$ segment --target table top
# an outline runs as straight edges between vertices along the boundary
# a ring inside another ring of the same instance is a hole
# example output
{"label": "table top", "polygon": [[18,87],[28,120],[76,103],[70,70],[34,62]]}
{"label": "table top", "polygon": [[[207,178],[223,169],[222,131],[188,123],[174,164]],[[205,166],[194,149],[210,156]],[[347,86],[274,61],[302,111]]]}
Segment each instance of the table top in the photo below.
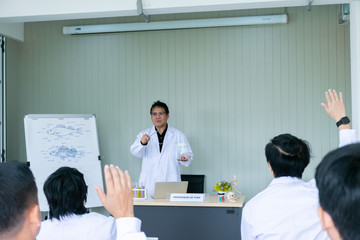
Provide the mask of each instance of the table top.
{"label": "table top", "polygon": [[226,199],[226,201],[224,202],[219,202],[218,200],[218,196],[213,196],[205,194],[205,198],[204,202],[170,202],[169,199],[154,199],[150,198],[146,200],[134,200],[134,205],[137,206],[188,206],[193,207],[191,206],[200,207],[243,207],[245,199],[245,195],[237,196],[235,201],[233,202]]}

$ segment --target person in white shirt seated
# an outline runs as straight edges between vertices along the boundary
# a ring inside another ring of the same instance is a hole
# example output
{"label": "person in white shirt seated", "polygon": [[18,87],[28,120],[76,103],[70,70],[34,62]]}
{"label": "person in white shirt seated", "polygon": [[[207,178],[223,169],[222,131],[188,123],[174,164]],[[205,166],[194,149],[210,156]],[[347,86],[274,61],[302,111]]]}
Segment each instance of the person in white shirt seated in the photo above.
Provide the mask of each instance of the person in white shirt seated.
{"label": "person in white shirt seated", "polygon": [[[38,202],[37,189],[34,177],[30,169],[25,163],[13,162],[0,163],[0,240],[34,240],[39,233],[41,222]],[[114,216],[116,222],[117,232],[117,240],[146,240],[145,234],[140,231],[141,221],[134,217],[131,181],[130,176],[126,170],[124,174],[118,167],[105,165],[104,170],[107,193],[106,195],[99,186],[95,186],[98,195],[105,208]],[[56,239],[59,230],[47,239]],[[67,239],[78,239],[73,236]],[[97,239],[91,235],[89,239]],[[62,234],[64,240],[66,239]]]}
{"label": "person in white shirt seated", "polygon": [[68,167],[61,167],[49,176],[45,182],[43,188],[49,207],[49,220],[43,221],[37,240],[48,239],[85,239],[107,239],[109,240],[116,239],[116,228],[115,219],[112,217],[107,217],[96,212],[88,213],[84,205],[87,199],[87,187],[82,173],[80,173],[77,169]]}
{"label": "person in white shirt seated", "polygon": [[[323,177],[318,173],[315,181],[319,181],[319,190],[317,190],[314,178],[309,182],[302,182],[301,177],[302,173],[309,161],[307,151],[303,152],[307,147],[302,140],[290,135],[287,140],[281,142],[278,138],[285,139],[285,135],[280,135],[272,140],[266,147],[266,155],[269,166],[275,178],[267,188],[256,196],[246,204],[243,212],[241,229],[242,233],[242,239],[323,239],[327,237],[319,228],[319,223],[315,218],[315,209],[319,207],[317,191],[320,195],[320,207],[319,214],[322,224],[322,228],[328,232],[331,239],[359,239],[359,231],[356,230],[359,225],[360,214],[356,209],[355,205],[349,208],[341,206],[348,210],[353,209],[355,211],[353,215],[348,211],[342,212],[341,208],[338,203],[335,204],[334,198],[341,199],[341,194],[335,197],[336,186],[329,187],[330,179],[330,168],[326,168],[328,170],[320,170],[325,168],[323,163],[318,167],[317,172],[322,172]],[[334,119],[339,130],[339,148],[359,141],[355,130],[350,127],[350,121],[346,115],[344,106],[342,93],[338,95],[336,91],[329,89],[326,93],[327,104],[321,103],[328,115]],[[342,226],[344,225],[336,222],[340,212],[345,215],[341,220],[350,221],[347,227]],[[342,234],[343,228],[349,229],[349,225],[355,237],[349,237]],[[287,177],[281,175],[286,169],[290,170]],[[294,147],[298,144],[300,149],[297,155]],[[297,174],[291,173],[291,166],[294,167],[292,170],[298,169]],[[323,195],[322,190],[326,185],[328,192]],[[337,186],[343,186],[344,189],[343,183],[339,180]],[[328,197],[331,191],[334,197]],[[279,161],[273,161],[276,156]],[[305,149],[299,146],[301,145],[305,146]],[[340,148],[339,152],[345,151]],[[359,205],[358,199],[355,204]],[[301,166],[301,169],[294,166]],[[270,149],[273,154],[269,154]],[[331,170],[336,171],[336,167]],[[285,165],[285,159],[288,160]],[[321,179],[326,177],[327,180]]]}
{"label": "person in white shirt seated", "polygon": [[327,233],[322,230],[321,224],[317,215],[318,201],[318,192],[316,186],[315,181],[305,182],[301,179],[304,170],[310,162],[310,150],[307,142],[289,134],[283,134],[273,138],[266,146],[265,150],[267,162],[274,178],[268,187],[253,198],[246,204],[242,212],[241,229],[242,240],[255,239],[297,239],[302,240],[327,239]]}

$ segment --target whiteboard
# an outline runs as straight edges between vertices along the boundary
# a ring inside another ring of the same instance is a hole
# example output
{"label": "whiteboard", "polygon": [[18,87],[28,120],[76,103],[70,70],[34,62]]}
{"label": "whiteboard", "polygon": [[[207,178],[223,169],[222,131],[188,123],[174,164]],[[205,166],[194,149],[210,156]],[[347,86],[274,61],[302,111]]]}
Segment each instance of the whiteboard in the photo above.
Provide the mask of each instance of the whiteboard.
{"label": "whiteboard", "polygon": [[29,114],[24,117],[25,136],[27,160],[30,164],[30,167],[35,177],[38,190],[38,196],[41,211],[49,211],[49,209],[45,195],[43,192],[43,186],[48,176],[59,168],[65,166],[75,168],[84,174],[85,181],[88,187],[88,191],[86,207],[89,208],[102,206],[94,188],[94,184],[103,188],[103,183],[98,138],[95,115],[89,114],[84,115],[68,114],[61,115],[57,114]]}

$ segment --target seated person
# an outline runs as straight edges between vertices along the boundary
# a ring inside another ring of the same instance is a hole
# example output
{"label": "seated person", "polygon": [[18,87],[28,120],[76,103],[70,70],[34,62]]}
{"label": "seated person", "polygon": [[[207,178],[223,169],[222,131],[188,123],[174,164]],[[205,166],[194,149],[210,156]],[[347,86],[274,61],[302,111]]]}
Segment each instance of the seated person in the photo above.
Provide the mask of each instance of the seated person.
{"label": "seated person", "polygon": [[[332,240],[344,239],[342,240],[360,239],[360,210],[359,206],[360,200],[360,143],[342,147],[327,154],[318,166],[316,170],[315,176],[319,194],[320,207],[319,208],[319,216],[322,223],[323,229],[327,231]],[[342,93],[338,96],[336,90],[329,90],[326,94],[327,104],[321,103],[328,114],[334,119],[339,130],[340,140],[340,147],[358,141],[355,130],[350,128],[350,120],[346,116]]]}
{"label": "seated person", "polygon": [[319,189],[319,199],[320,203],[319,212],[319,216],[321,220],[323,228],[327,231],[332,240],[345,240],[360,239],[360,152],[360,145],[359,143],[353,144],[337,149],[327,154],[317,168],[315,176],[318,189]]}
{"label": "seated person", "polygon": [[17,162],[7,162],[3,163],[0,163],[0,240],[34,240],[39,231],[41,222],[37,194],[37,189],[34,177],[30,169],[26,164]]}
{"label": "seated person", "polygon": [[[83,175],[77,169],[68,167],[61,167],[48,177],[44,185],[44,192],[49,205],[49,219],[43,222],[37,240],[50,239],[54,240],[59,239],[102,239],[106,240],[117,239],[126,239],[126,235],[129,231],[136,230],[135,236],[140,237],[137,239],[147,239],[143,233],[139,233],[140,229],[140,221],[134,218],[131,192],[131,188],[127,189],[126,181],[120,181],[111,184],[122,184],[121,188],[116,190],[127,193],[122,197],[118,196],[117,201],[113,202],[111,206],[116,205],[110,210],[116,218],[124,218],[115,221],[114,217],[106,217],[98,213],[88,213],[84,205],[87,198],[87,187]],[[106,167],[105,170],[105,177],[108,179],[109,172]],[[104,195],[99,195],[103,201]],[[124,202],[128,204],[125,205],[119,205]],[[120,228],[117,236],[117,227]],[[98,194],[100,189],[97,186]],[[137,227],[132,227],[136,223]],[[117,170],[117,176],[120,174]],[[125,201],[121,200],[125,197]],[[115,211],[115,215],[112,211]],[[121,214],[116,213],[121,212]]]}
{"label": "seated person", "polygon": [[106,217],[98,213],[87,213],[87,210],[84,205],[87,199],[87,187],[82,173],[80,173],[77,169],[68,167],[61,167],[49,176],[45,182],[43,189],[49,205],[49,219],[43,222],[41,228],[40,232],[37,238],[38,240],[45,239],[109,239],[116,239],[116,225],[113,217]]}
{"label": "seated person", "polygon": [[[34,177],[30,169],[25,163],[11,162],[0,163],[0,240],[34,240],[40,229],[41,221],[39,208],[38,204],[37,189]],[[96,186],[97,193],[105,208],[116,218],[117,232],[117,240],[146,240],[145,234],[140,231],[141,221],[134,217],[133,208],[133,203],[130,177],[126,170],[125,175],[118,167],[110,166],[105,166],[104,170],[107,189],[107,195],[102,191],[100,187]],[[48,239],[54,239],[53,235]],[[92,237],[89,239],[96,239]]]}
{"label": "seated person", "polygon": [[[241,230],[243,239],[267,238],[274,239],[325,239],[324,232],[320,231],[319,226],[319,222],[314,219],[314,209],[318,204],[317,189],[313,180],[307,183],[301,180],[302,173],[309,162],[310,155],[307,143],[288,134],[284,134],[274,138],[266,147],[266,155],[269,166],[275,178],[267,188],[252,199],[245,206],[243,212]],[[335,90],[328,90],[326,93],[327,104],[321,103],[326,111],[336,122],[339,129],[340,147],[357,141],[356,132],[350,128],[348,119],[346,119],[345,109],[343,101],[342,93],[338,96]]]}
{"label": "seated person", "polygon": [[243,209],[241,227],[242,240],[253,239],[302,239],[307,240],[312,239],[327,239],[327,233],[322,230],[320,221],[317,215],[318,199],[318,192],[314,181],[305,182],[301,179],[304,170],[310,161],[310,150],[308,144],[303,140],[289,134],[282,134],[270,140],[265,149],[266,159],[274,178],[268,187],[250,200]]}

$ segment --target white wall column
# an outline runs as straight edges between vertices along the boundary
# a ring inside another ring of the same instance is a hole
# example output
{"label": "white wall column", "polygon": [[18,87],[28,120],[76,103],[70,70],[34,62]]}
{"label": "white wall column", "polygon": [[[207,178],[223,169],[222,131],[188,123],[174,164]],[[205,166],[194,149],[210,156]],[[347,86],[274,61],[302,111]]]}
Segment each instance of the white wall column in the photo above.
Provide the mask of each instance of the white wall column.
{"label": "white wall column", "polygon": [[350,3],[350,43],[351,65],[351,83],[352,105],[352,127],[357,130],[358,135],[360,138],[360,95],[359,97],[360,91],[360,1],[355,0]]}

